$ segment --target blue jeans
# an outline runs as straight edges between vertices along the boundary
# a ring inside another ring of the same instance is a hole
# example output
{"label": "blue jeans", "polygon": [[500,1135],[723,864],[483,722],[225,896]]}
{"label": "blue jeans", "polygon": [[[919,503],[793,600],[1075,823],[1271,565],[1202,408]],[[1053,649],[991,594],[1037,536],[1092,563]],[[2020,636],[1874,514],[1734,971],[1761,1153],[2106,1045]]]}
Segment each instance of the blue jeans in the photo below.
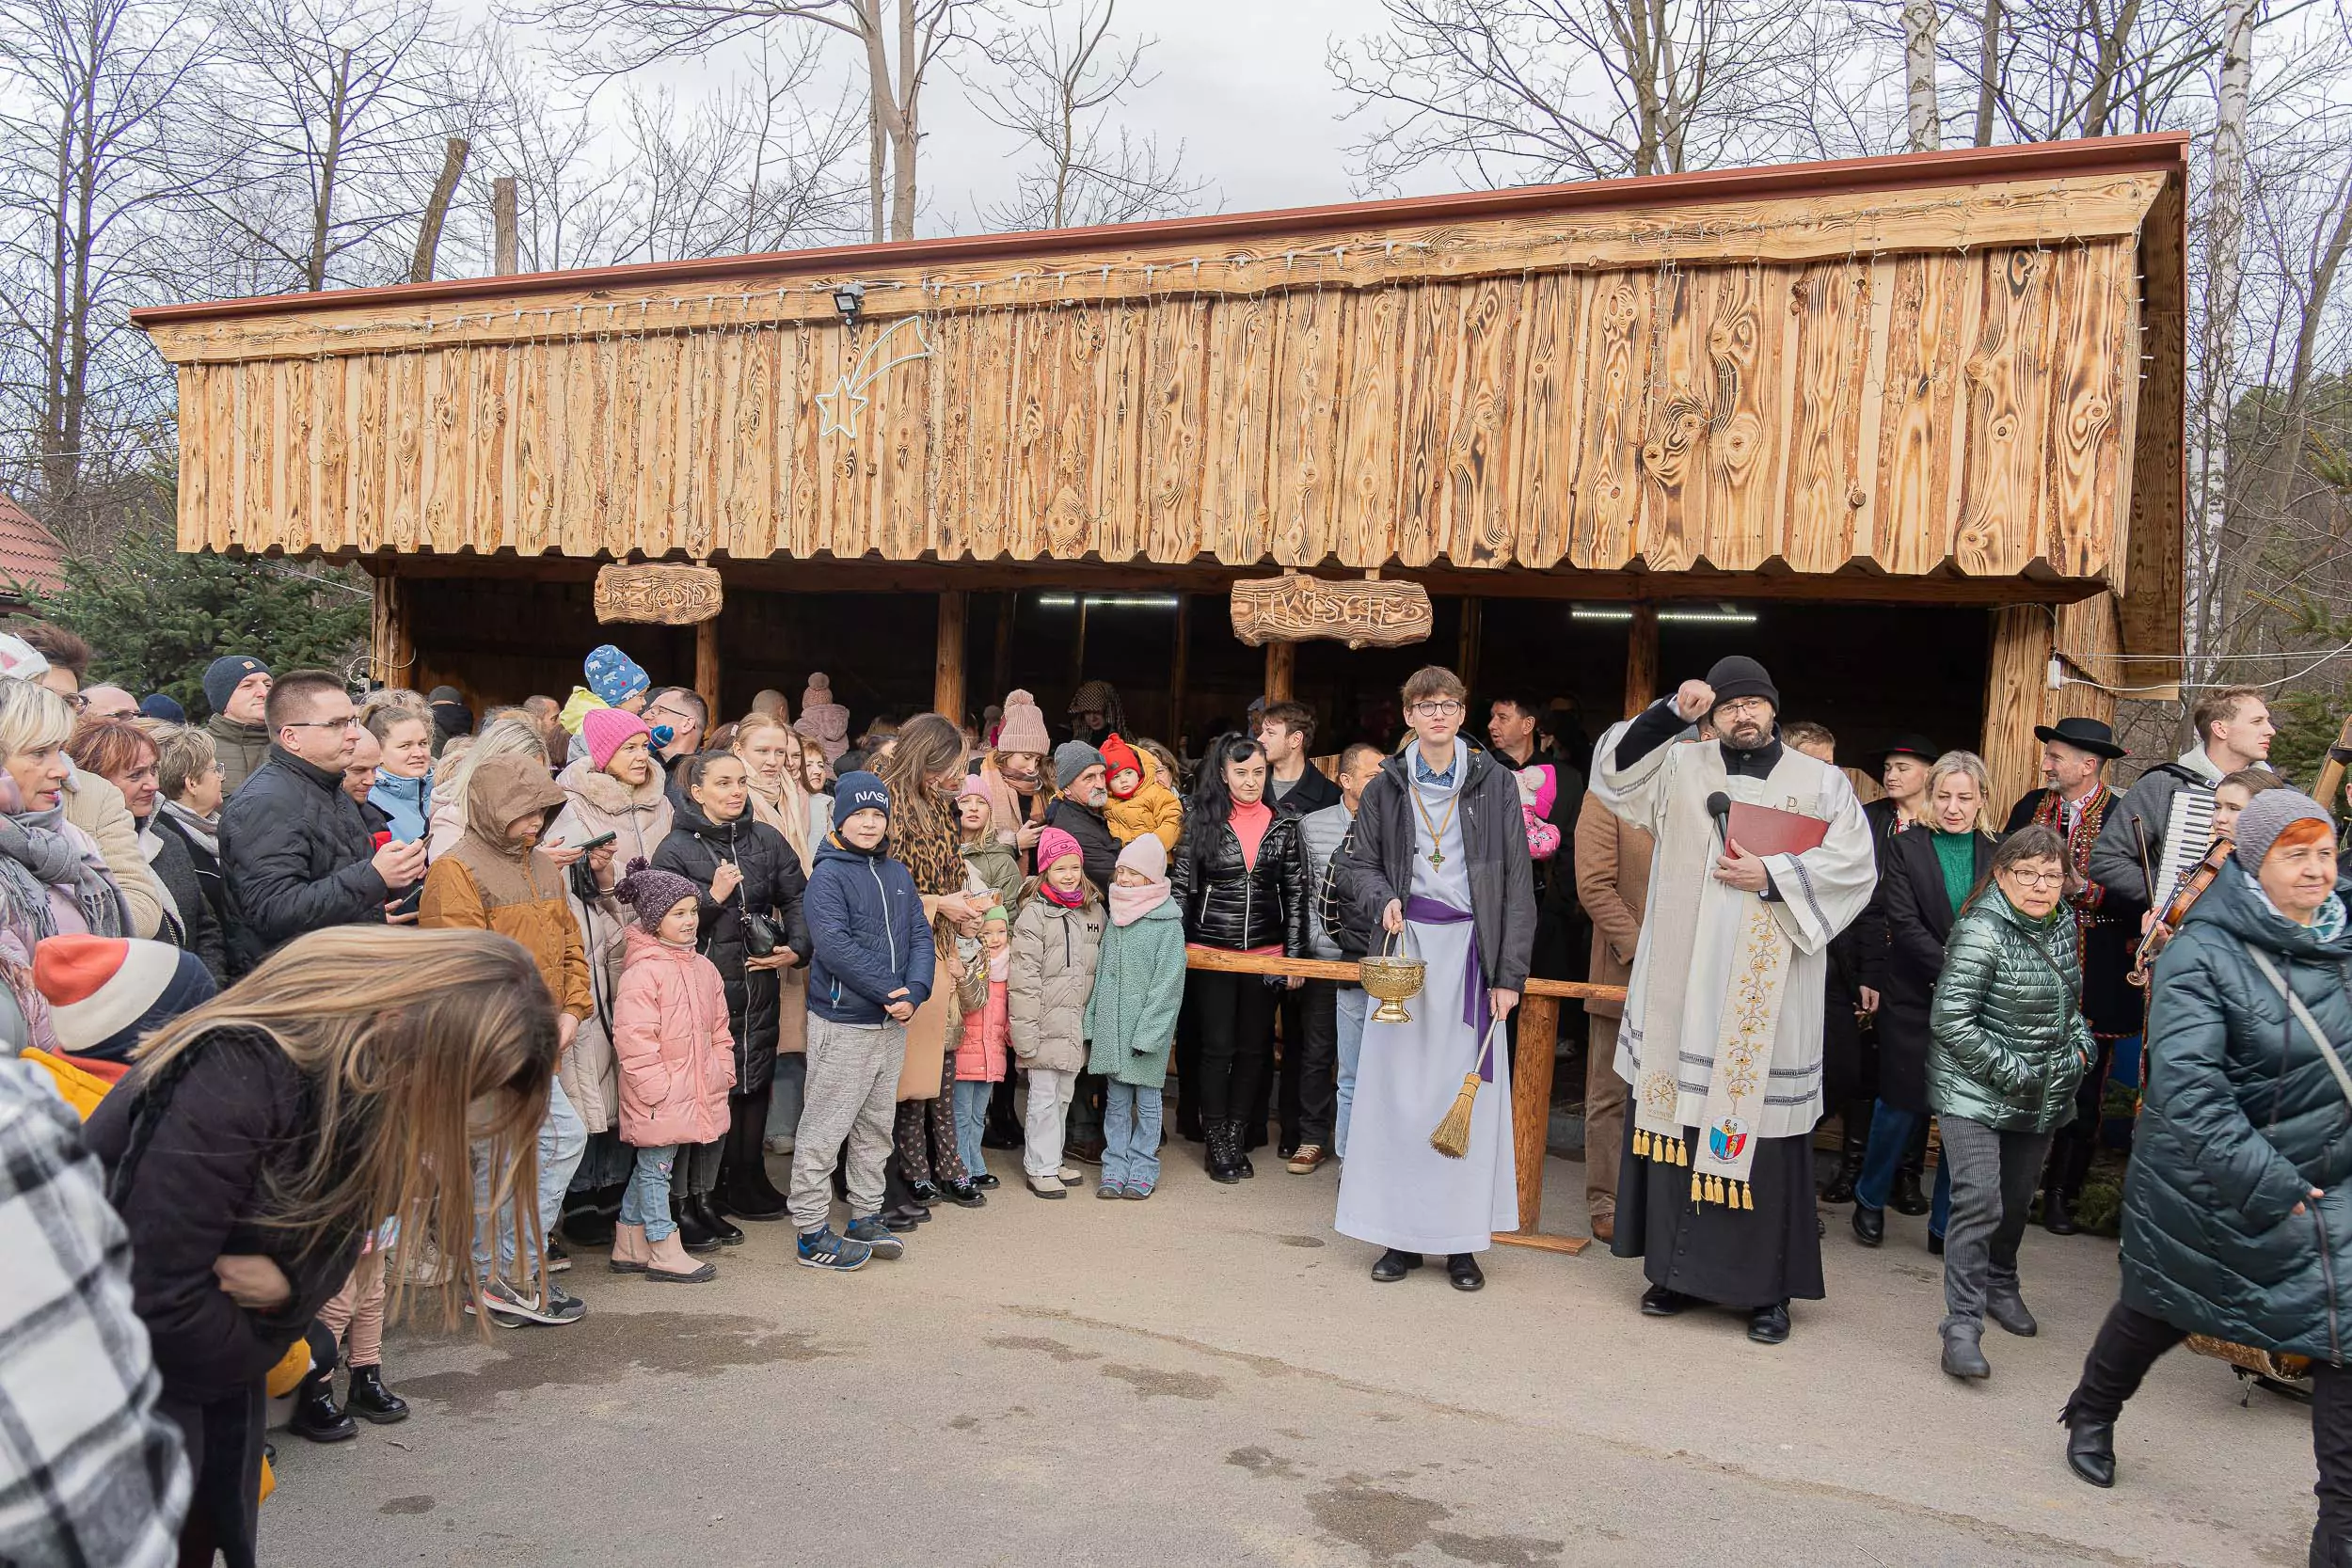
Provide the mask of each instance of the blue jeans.
{"label": "blue jeans", "polygon": [[[537,1139],[538,1182],[535,1197],[542,1238],[552,1236],[561,1218],[563,1198],[586,1148],[587,1132],[559,1079],[550,1079],[548,1105]],[[494,1219],[487,1216],[492,1203],[488,1144],[476,1141],[471,1149],[476,1219],[472,1254],[477,1279],[485,1284],[494,1277],[515,1282],[511,1274],[516,1259],[516,1221],[510,1199],[500,1204]],[[492,1232],[496,1234],[497,1268],[491,1270]],[[539,1259],[533,1259],[532,1274],[538,1274]]]}
{"label": "blue jeans", "polygon": [[1369,994],[1359,985],[1342,985],[1337,991],[1337,1066],[1334,1152],[1342,1159],[1345,1157],[1354,1087],[1369,1006]]}
{"label": "blue jeans", "polygon": [[969,1177],[976,1179],[987,1172],[982,1139],[990,1101],[996,1085],[989,1081],[968,1081],[958,1079],[953,1085],[953,1112],[959,1154]]}
{"label": "blue jeans", "polygon": [[672,1175],[679,1146],[674,1145],[636,1148],[635,1161],[622,1198],[618,1220],[623,1224],[644,1226],[647,1242],[657,1243],[669,1237],[676,1227],[670,1210]]}
{"label": "blue jeans", "polygon": [[1160,1177],[1159,1148],[1162,1133],[1164,1088],[1138,1086],[1106,1079],[1104,1127],[1103,1185],[1153,1189]]}
{"label": "blue jeans", "polygon": [[[1881,1100],[1874,1106],[1869,1137],[1862,1170],[1855,1183],[1856,1204],[1880,1211],[1885,1207],[1907,1144],[1927,1117],[1895,1108]],[[1945,1236],[1949,1220],[1951,1198],[1948,1159],[1939,1159],[1929,1223],[1931,1235]]]}

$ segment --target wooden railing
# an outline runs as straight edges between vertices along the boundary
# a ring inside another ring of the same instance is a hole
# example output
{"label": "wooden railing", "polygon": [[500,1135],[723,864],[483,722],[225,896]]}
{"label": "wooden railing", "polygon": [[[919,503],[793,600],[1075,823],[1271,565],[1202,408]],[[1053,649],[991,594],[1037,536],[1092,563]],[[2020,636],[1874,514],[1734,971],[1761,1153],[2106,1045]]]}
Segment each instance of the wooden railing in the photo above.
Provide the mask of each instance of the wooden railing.
{"label": "wooden railing", "polygon": [[[1554,1063],[1552,1050],[1523,1052],[1512,1087],[1513,1129],[1519,1230],[1494,1235],[1498,1243],[1575,1254],[1588,1245],[1588,1238],[1546,1235],[1539,1228]],[[1214,949],[1187,948],[1187,966],[1195,970],[1359,982],[1360,967],[1354,961],[1261,956]],[[1560,1001],[1569,999],[1624,1002],[1625,987],[1531,978],[1526,984],[1518,1012],[1521,1036],[1544,1041],[1556,1037]],[[1615,1158],[1614,1152],[1603,1150],[1600,1158]],[[1588,1162],[1596,1152],[1587,1147]]]}

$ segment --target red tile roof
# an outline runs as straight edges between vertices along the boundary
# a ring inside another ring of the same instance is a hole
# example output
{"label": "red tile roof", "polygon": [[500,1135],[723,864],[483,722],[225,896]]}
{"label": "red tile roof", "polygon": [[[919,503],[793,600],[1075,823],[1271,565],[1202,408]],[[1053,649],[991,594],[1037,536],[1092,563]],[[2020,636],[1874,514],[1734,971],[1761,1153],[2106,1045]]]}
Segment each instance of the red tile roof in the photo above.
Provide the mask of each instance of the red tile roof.
{"label": "red tile roof", "polygon": [[44,590],[56,588],[61,580],[62,547],[55,535],[5,495],[0,495],[0,600],[16,601],[23,597],[10,584]]}

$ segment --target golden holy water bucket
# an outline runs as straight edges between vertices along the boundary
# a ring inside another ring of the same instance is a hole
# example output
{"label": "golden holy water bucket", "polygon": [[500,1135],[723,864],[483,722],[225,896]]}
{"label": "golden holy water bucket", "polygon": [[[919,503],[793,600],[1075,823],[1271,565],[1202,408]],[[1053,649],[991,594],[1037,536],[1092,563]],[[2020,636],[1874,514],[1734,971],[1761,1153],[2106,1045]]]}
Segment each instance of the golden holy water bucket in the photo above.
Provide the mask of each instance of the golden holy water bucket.
{"label": "golden holy water bucket", "polygon": [[1388,1023],[1406,1023],[1413,1021],[1402,1003],[1421,992],[1425,981],[1426,963],[1422,958],[1406,956],[1401,947],[1409,938],[1409,926],[1405,934],[1390,939],[1397,950],[1366,957],[1359,963],[1361,985],[1368,993],[1381,1003],[1372,1015],[1372,1020]]}

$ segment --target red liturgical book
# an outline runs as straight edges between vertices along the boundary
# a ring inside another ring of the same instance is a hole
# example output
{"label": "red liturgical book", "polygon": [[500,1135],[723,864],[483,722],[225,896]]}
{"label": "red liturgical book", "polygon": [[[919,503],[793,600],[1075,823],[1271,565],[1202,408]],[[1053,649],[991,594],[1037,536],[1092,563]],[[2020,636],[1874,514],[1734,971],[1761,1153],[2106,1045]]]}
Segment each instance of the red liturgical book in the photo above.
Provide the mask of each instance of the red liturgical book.
{"label": "red liturgical book", "polygon": [[1803,815],[1734,800],[1731,806],[1729,823],[1731,840],[1752,855],[1800,854],[1821,844],[1829,825],[1826,821]]}

